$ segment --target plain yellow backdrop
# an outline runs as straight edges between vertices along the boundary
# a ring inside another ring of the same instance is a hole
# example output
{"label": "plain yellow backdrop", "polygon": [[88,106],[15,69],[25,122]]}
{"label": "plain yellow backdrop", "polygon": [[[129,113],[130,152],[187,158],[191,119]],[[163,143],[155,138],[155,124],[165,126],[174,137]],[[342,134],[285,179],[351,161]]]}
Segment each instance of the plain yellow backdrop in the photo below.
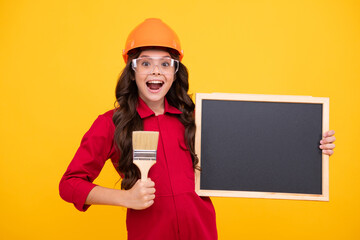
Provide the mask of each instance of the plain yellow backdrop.
{"label": "plain yellow backdrop", "polygon": [[[330,202],[234,198],[212,198],[216,209],[219,239],[360,239],[360,163],[359,159],[360,47],[360,1],[346,0],[262,1],[234,0],[136,1],[77,1],[16,0],[12,1],[0,1],[0,114],[0,204],[1,210],[0,239],[126,239],[125,213],[127,209],[107,206],[93,206],[85,213],[78,212],[72,205],[61,200],[58,193],[58,183],[72,158],[84,134],[98,115],[112,108],[115,100],[114,91],[117,78],[124,64],[121,54],[128,33],[147,17],[160,17],[177,32],[181,40],[185,55],[183,61],[190,71],[190,92],[217,92],[263,94],[304,95],[330,98],[330,128],[336,130],[337,144],[335,154],[330,159]],[[119,178],[108,162],[96,182],[107,187],[114,187]],[[259,151],[264,143],[259,143]]]}

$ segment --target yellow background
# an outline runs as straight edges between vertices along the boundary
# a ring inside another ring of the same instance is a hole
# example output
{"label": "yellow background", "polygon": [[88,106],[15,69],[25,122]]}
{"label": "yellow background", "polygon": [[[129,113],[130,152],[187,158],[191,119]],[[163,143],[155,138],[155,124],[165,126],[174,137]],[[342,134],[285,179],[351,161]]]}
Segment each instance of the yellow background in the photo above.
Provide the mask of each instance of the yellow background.
{"label": "yellow background", "polygon": [[[359,159],[360,47],[360,2],[347,0],[265,1],[258,0],[188,1],[84,1],[32,1],[0,1],[0,133],[0,204],[1,210],[0,239],[126,239],[125,208],[102,206],[93,206],[85,213],[78,212],[72,205],[61,200],[58,194],[58,183],[72,158],[84,134],[98,115],[112,108],[115,99],[114,90],[117,78],[124,65],[121,55],[127,34],[138,24],[148,17],[160,17],[179,34],[185,54],[183,62],[189,68],[191,92],[218,92],[264,94],[305,95],[330,98],[330,128],[336,130],[337,144],[335,155],[330,158],[330,202],[233,198],[212,198],[216,209],[219,239],[360,239],[360,163]],[[96,183],[113,188],[118,178],[111,165],[107,163]],[[259,143],[260,152],[263,143]]]}

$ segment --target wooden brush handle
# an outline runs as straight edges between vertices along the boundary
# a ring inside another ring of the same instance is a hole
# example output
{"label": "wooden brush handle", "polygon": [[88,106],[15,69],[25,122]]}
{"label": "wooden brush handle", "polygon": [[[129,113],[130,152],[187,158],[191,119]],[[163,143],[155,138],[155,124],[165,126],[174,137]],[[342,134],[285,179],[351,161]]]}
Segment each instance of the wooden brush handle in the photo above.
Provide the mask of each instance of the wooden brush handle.
{"label": "wooden brush handle", "polygon": [[141,179],[142,181],[147,180],[148,176],[148,173],[150,169],[156,162],[156,160],[134,160],[133,163],[138,166],[139,169],[141,173]]}

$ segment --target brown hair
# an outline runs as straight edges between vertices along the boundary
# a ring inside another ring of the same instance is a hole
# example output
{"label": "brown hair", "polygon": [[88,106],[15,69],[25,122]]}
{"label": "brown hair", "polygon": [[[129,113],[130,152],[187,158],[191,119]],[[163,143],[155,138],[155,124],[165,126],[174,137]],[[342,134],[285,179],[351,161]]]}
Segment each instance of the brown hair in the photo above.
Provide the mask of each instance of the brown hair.
{"label": "brown hair", "polygon": [[[121,189],[130,189],[140,177],[140,171],[133,162],[132,155],[133,150],[132,145],[132,131],[143,130],[143,123],[136,109],[138,101],[138,90],[135,80],[135,75],[131,65],[132,59],[137,58],[143,49],[137,48],[128,53],[128,61],[120,76],[115,90],[116,98],[115,106],[116,110],[113,116],[113,121],[116,127],[114,135],[115,146],[120,156],[118,164],[118,171],[125,175],[121,183]],[[176,74],[174,82],[166,95],[169,104],[179,109],[183,113],[178,116],[179,121],[185,126],[185,141],[190,152],[194,169],[196,169],[199,160],[195,153],[194,145],[196,128],[194,118],[194,103],[188,94],[189,83],[188,82],[188,70],[180,61],[179,69]],[[167,50],[173,59],[179,59],[179,56],[172,51]]]}

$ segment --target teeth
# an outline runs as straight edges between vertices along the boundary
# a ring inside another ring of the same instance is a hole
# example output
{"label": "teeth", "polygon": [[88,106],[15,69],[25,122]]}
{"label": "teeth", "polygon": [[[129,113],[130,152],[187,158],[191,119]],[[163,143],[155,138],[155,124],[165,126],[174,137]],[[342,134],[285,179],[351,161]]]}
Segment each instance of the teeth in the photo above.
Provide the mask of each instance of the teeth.
{"label": "teeth", "polygon": [[162,84],[163,82],[164,81],[151,80],[153,81],[149,81],[146,83],[155,84]]}

